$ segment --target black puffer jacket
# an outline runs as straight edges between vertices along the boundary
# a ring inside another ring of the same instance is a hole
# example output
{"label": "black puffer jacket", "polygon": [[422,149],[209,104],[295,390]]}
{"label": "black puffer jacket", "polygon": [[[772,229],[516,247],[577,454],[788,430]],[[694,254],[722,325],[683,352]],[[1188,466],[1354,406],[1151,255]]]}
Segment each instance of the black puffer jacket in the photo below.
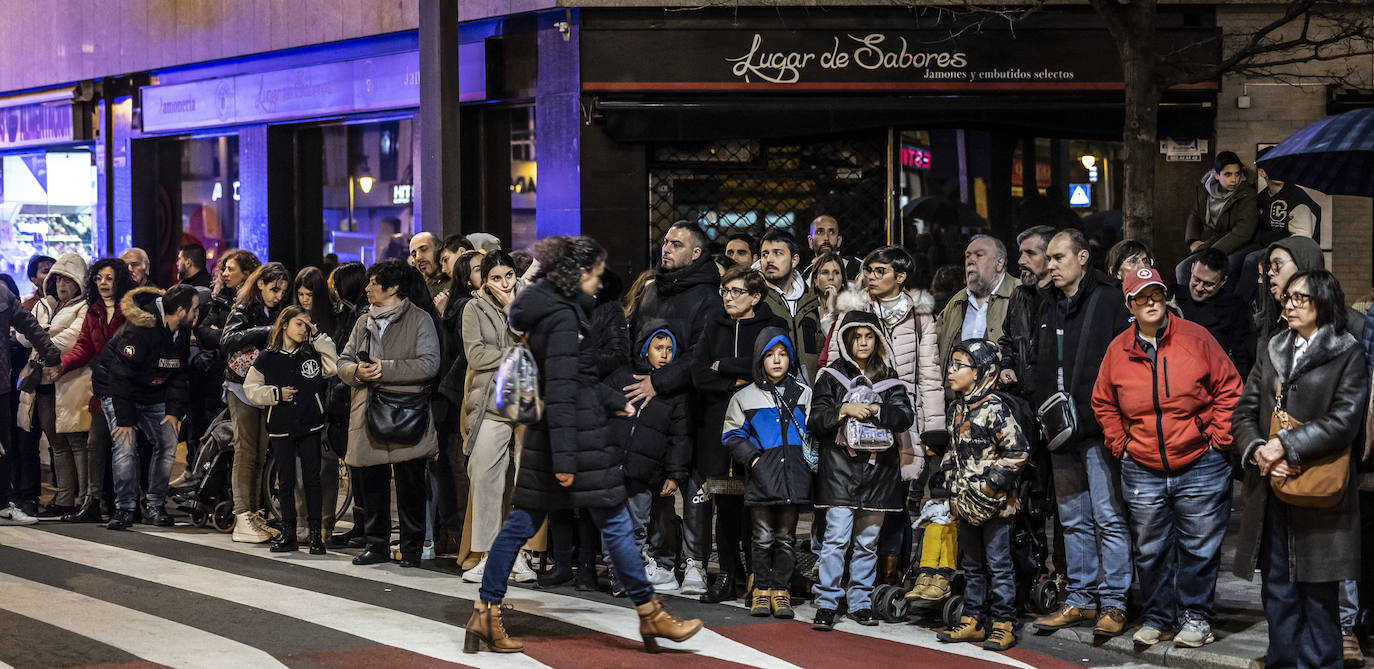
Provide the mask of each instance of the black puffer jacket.
{"label": "black puffer jacket", "polygon": [[691,366],[695,347],[708,323],[725,312],[719,294],[719,272],[710,256],[704,254],[690,265],[679,270],[664,271],[661,267],[655,270],[654,280],[645,289],[629,330],[638,332],[647,321],[658,319],[667,320],[675,332],[681,333],[685,345],[680,358],[653,373],[652,382],[657,392],[668,394],[685,391],[690,387],[692,378]]}
{"label": "black puffer jacket", "polygon": [[[593,340],[595,375],[603,380],[630,361],[630,336],[621,301],[624,286],[617,274],[607,268],[602,277],[603,286],[596,296],[596,305],[591,312],[589,337]],[[610,384],[617,389],[627,384]],[[684,352],[675,349],[675,356]]]}
{"label": "black puffer jacket", "polygon": [[[688,477],[688,464],[691,456],[690,423],[687,411],[687,394],[655,396],[632,417],[610,416],[607,426],[608,442],[622,450],[626,478],[656,491],[666,477],[683,484]],[[674,352],[678,351],[678,339],[666,321],[648,321],[636,339],[633,362],[614,371],[606,381],[614,389],[634,383],[634,374],[645,374],[653,371],[646,357],[648,346],[654,336],[665,332],[673,341]]]}
{"label": "black puffer jacket", "polygon": [[[622,504],[626,498],[623,471],[616,448],[608,447],[605,435],[606,417],[626,406],[625,396],[595,378],[589,337],[585,336],[589,326],[588,311],[594,300],[589,296],[565,297],[545,278],[518,293],[510,308],[510,324],[515,330],[527,333],[529,346],[538,366],[544,409],[543,420],[526,427],[514,501],[517,507],[535,509],[610,507]],[[564,488],[556,482],[555,473],[575,474],[572,485]]]}
{"label": "black puffer jacket", "polygon": [[1358,478],[1355,463],[1360,461],[1362,441],[1357,438],[1364,416],[1369,390],[1369,380],[1363,348],[1355,337],[1328,324],[1320,328],[1312,337],[1303,355],[1294,361],[1294,332],[1285,330],[1267,342],[1250,374],[1232,417],[1233,447],[1240,453],[1245,476],[1240,495],[1244,502],[1233,569],[1236,576],[1250,580],[1259,563],[1270,485],[1254,463],[1254,450],[1267,442],[1278,382],[1284,382],[1285,408],[1300,425],[1277,433],[1289,463],[1300,465],[1345,449],[1352,449],[1349,486],[1342,502],[1331,508],[1288,507],[1287,525],[1283,530],[1289,544],[1290,572],[1294,581],[1307,583],[1360,578],[1361,546]]}
{"label": "black puffer jacket", "polygon": [[772,327],[786,330],[786,322],[775,316],[761,300],[752,318],[735,320],[722,312],[707,325],[696,347],[696,359],[691,368],[699,409],[693,463],[696,472],[707,478],[725,478],[732,470],[728,453],[720,447],[723,424],[727,407],[736,390],[754,379],[753,347],[756,339],[765,328]]}
{"label": "black puffer jacket", "polygon": [[[1037,407],[1057,392],[1056,329],[1063,325],[1063,363],[1065,384],[1076,405],[1079,419],[1081,440],[1100,439],[1102,434],[1091,406],[1091,399],[1101,362],[1112,340],[1130,324],[1120,284],[1098,270],[1090,269],[1082,279],[1078,290],[1072,298],[1065,298],[1060,290],[1052,285],[1042,290],[1038,313],[1035,319],[1035,358],[1033,398],[1032,405]],[[1075,374],[1073,370],[1080,348],[1084,348],[1081,354],[1084,367]],[[1087,321],[1088,306],[1095,293],[1097,304],[1092,309],[1091,322]]]}
{"label": "black puffer jacket", "polygon": [[[880,452],[852,452],[836,443],[836,436],[845,419],[840,412],[847,391],[843,384],[829,373],[819,373],[814,387],[808,425],[819,451],[819,472],[816,480],[815,505],[823,508],[836,507],[876,511],[902,511],[907,495],[907,488],[901,480],[900,448],[895,439],[892,446]],[[904,386],[900,383],[882,392],[879,416],[868,422],[898,434],[909,429],[915,420],[915,412]],[[843,332],[858,327],[868,327],[877,333],[881,348],[874,352],[892,369],[891,349],[883,327],[877,317],[868,312],[850,311],[835,332],[843,340]],[[841,342],[840,350],[841,358],[829,364],[828,368],[853,381],[862,374]]]}
{"label": "black puffer jacket", "polygon": [[[23,335],[38,348],[39,353],[45,364],[56,367],[60,362],[61,352],[52,342],[46,329],[41,326],[31,312],[23,308],[19,299],[7,288],[0,284],[0,333],[9,333],[11,327]],[[0,380],[11,381],[0,388],[0,396],[14,389],[16,380],[30,354],[29,348],[20,346],[11,336],[11,345],[21,347],[23,352],[15,352],[10,356],[0,355]]]}
{"label": "black puffer jacket", "polygon": [[[250,306],[239,304],[234,306],[227,319],[220,338],[220,350],[227,361],[236,353],[252,349],[264,349],[267,345],[271,329],[282,307],[280,303],[276,307],[268,308],[262,305]],[[226,367],[225,379],[234,383],[243,383],[244,377],[236,373],[233,369]]]}
{"label": "black puffer jacket", "polygon": [[119,306],[127,321],[108,342],[92,366],[92,385],[95,396],[112,398],[118,427],[133,427],[137,419],[136,405],[165,403],[166,414],[183,420],[187,412],[188,382],[187,368],[191,334],[189,328],[174,333],[165,326],[160,299],[164,293],[161,289],[147,287],[130,290],[122,299]]}

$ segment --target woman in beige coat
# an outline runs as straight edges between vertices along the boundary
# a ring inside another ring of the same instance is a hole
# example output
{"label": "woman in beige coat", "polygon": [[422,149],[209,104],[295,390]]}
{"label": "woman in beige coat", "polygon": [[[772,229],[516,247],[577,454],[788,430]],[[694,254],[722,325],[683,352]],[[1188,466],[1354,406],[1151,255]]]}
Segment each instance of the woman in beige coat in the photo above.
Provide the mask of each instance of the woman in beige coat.
{"label": "woman in beige coat", "polygon": [[[92,394],[90,368],[84,368],[54,381],[34,377],[31,389],[21,392],[17,426],[29,432],[36,426],[41,429],[52,450],[56,489],[50,504],[38,514],[38,518],[59,518],[75,510],[86,490],[86,466],[89,455],[87,442],[91,421],[88,405]],[[54,345],[64,354],[72,350],[78,340],[88,305],[83,296],[83,289],[86,283],[87,264],[80,255],[68,253],[60,256],[50,271],[43,299],[36,303],[32,311],[41,326],[47,329]],[[22,381],[20,387],[30,387]]]}
{"label": "woman in beige coat", "polygon": [[389,562],[391,483],[394,475],[400,528],[401,567],[418,567],[420,562],[425,530],[426,483],[426,460],[438,453],[438,441],[430,413],[421,439],[412,445],[383,442],[374,436],[368,422],[368,406],[374,390],[379,388],[402,393],[427,393],[440,368],[440,342],[432,313],[411,300],[433,307],[419,272],[396,259],[378,263],[369,268],[366,293],[370,306],[368,313],[358,320],[339,359],[338,376],[352,389],[346,464],[357,469],[362,487],[365,522],[366,550],[352,561],[357,565]]}
{"label": "woman in beige coat", "polygon": [[[512,473],[518,469],[519,449],[515,437],[517,425],[501,417],[493,410],[492,393],[496,373],[505,353],[517,342],[509,327],[507,309],[518,289],[513,259],[504,252],[497,251],[485,255],[480,267],[481,287],[465,307],[462,316],[462,339],[468,367],[465,379],[463,410],[460,421],[464,452],[468,459],[470,528],[470,550],[482,558],[475,567],[464,572],[463,580],[479,584],[485,569],[487,552],[499,532],[510,505]],[[521,555],[512,572],[512,579],[528,580],[534,573]]]}

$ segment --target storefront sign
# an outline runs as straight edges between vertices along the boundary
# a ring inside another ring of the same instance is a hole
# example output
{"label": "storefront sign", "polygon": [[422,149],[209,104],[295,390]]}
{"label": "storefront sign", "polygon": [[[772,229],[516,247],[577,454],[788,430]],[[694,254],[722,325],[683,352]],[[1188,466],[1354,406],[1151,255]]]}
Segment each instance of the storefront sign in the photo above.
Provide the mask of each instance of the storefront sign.
{"label": "storefront sign", "polygon": [[15,148],[71,142],[81,139],[74,135],[74,112],[72,104],[31,104],[4,108],[0,108],[0,150]]}
{"label": "storefront sign", "polygon": [[[584,90],[613,91],[680,90],[1122,90],[1122,72],[1113,40],[1105,30],[1081,29],[971,30],[953,37],[948,29],[906,30],[758,30],[736,29],[639,30],[599,29],[589,25],[582,31],[582,70]],[[1158,38],[1164,51],[1188,47],[1200,62],[1216,61],[1215,48],[1187,46],[1215,34],[1213,29],[1160,29]]]}
{"label": "storefront sign", "polygon": [[903,167],[921,170],[929,170],[931,163],[930,151],[912,146],[903,146],[900,152],[901,162]]}
{"label": "storefront sign", "polygon": [[1160,153],[1166,154],[1166,162],[1201,162],[1202,156],[1207,150],[1208,142],[1204,139],[1187,139],[1181,140],[1169,138],[1160,141]]}
{"label": "storefront sign", "polygon": [[414,107],[419,106],[419,63],[416,51],[374,58],[330,63],[294,69],[241,75],[217,79],[142,88],[142,127],[147,133],[295,119],[329,115]]}

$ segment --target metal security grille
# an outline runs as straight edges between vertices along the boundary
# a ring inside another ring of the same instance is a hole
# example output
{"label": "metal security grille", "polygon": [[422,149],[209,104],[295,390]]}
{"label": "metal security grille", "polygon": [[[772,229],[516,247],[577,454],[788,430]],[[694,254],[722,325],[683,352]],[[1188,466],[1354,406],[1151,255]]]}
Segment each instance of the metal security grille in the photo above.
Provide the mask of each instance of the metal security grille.
{"label": "metal security grille", "polygon": [[758,237],[771,228],[789,229],[804,246],[812,218],[825,213],[837,218],[844,236],[844,254],[859,255],[887,243],[886,186],[886,143],[882,134],[811,141],[731,140],[655,145],[650,158],[650,258],[656,258],[666,231],[677,219],[697,222],[712,239],[722,239],[731,232],[744,231]]}

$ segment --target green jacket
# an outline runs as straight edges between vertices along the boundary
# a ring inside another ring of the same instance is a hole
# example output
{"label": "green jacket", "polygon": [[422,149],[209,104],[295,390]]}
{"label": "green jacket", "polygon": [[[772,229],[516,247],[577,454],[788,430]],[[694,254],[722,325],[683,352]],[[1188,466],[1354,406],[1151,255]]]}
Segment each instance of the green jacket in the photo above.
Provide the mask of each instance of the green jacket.
{"label": "green jacket", "polygon": [[804,371],[804,376],[808,386],[814,381],[820,352],[824,344],[820,323],[820,300],[809,284],[797,304],[796,315],[792,314],[780,292],[770,285],[764,300],[775,315],[786,323],[789,338],[792,342]]}
{"label": "green jacket", "polygon": [[[941,313],[941,322],[938,335],[941,369],[946,368],[953,347],[961,341],[963,322],[969,299],[968,290],[963,289],[953,297]],[[1005,273],[997,291],[990,298],[987,321],[987,328],[983,337],[996,343],[1004,335],[1008,307],[1019,280]]]}

